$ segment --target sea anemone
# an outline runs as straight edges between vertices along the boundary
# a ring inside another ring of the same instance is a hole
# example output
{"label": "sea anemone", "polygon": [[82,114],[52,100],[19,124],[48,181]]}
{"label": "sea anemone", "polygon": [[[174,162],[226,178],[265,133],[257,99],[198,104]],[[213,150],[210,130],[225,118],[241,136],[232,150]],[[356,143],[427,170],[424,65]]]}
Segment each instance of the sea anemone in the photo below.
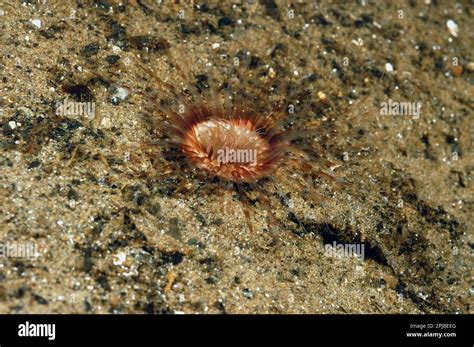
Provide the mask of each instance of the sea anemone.
{"label": "sea anemone", "polygon": [[[266,210],[272,222],[276,222],[268,197],[273,193],[279,194],[281,185],[290,182],[298,185],[300,193],[310,197],[314,201],[321,198],[314,180],[325,177],[342,185],[346,182],[333,174],[339,160],[329,156],[325,148],[329,142],[343,138],[346,131],[339,127],[335,118],[321,117],[315,120],[312,106],[332,108],[331,102],[321,92],[318,97],[311,89],[309,93],[298,95],[293,84],[267,67],[259,70],[252,66],[254,57],[248,49],[241,49],[228,58],[228,63],[222,74],[225,79],[211,78],[210,73],[195,75],[181,64],[186,59],[168,54],[169,67],[182,81],[166,81],[151,67],[151,61],[135,61],[154,82],[154,87],[146,95],[148,110],[144,116],[150,130],[150,139],[139,146],[146,150],[157,175],[163,177],[176,177],[180,184],[178,191],[186,190],[193,191],[214,187],[220,189],[237,191],[243,206],[249,230],[253,230],[249,209],[251,203],[260,202]],[[308,74],[298,82],[307,84],[312,74]],[[249,196],[254,196],[253,202]]]}

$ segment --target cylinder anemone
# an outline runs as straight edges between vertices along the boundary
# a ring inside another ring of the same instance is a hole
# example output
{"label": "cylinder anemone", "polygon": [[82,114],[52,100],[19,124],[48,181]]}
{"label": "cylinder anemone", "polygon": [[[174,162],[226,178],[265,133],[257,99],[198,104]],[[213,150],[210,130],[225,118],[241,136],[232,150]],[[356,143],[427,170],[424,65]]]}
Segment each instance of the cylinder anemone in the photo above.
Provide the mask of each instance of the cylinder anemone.
{"label": "cylinder anemone", "polygon": [[182,114],[173,114],[168,124],[168,128],[172,135],[176,146],[180,148],[190,165],[226,180],[238,182],[254,182],[268,176],[276,170],[289,144],[284,135],[284,131],[271,115],[263,116],[257,114],[242,106],[235,107],[228,109],[221,107],[209,107],[205,104],[191,105],[189,110]]}

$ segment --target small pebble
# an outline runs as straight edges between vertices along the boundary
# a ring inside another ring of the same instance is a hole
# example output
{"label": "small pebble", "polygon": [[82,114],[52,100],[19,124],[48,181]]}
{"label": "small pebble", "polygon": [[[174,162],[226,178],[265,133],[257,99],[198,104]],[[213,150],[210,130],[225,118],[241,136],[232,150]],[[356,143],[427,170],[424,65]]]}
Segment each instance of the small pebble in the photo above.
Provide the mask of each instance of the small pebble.
{"label": "small pebble", "polygon": [[246,287],[243,291],[243,294],[246,298],[251,299],[255,296],[254,295],[251,289],[247,288]]}
{"label": "small pebble", "polygon": [[[112,124],[110,118],[106,117],[103,117],[101,123],[101,127],[107,128],[111,127]],[[114,100],[112,100],[112,103],[114,103]]]}
{"label": "small pebble", "polygon": [[32,117],[34,116],[34,112],[30,109],[26,107],[22,107],[24,106],[18,108],[19,113],[20,112],[24,115],[31,118]]}
{"label": "small pebble", "polygon": [[320,101],[325,102],[327,99],[326,95],[322,91],[318,91],[317,95]]}
{"label": "small pebble", "polygon": [[454,66],[453,68],[452,66],[452,71],[454,76],[456,77],[460,77],[462,75],[463,71],[463,70],[462,66]]}
{"label": "small pebble", "polygon": [[269,69],[269,76],[270,78],[274,78],[276,76],[276,72],[271,66]]}
{"label": "small pebble", "polygon": [[394,71],[393,66],[391,63],[386,63],[385,66],[386,71],[389,73],[393,72]]}

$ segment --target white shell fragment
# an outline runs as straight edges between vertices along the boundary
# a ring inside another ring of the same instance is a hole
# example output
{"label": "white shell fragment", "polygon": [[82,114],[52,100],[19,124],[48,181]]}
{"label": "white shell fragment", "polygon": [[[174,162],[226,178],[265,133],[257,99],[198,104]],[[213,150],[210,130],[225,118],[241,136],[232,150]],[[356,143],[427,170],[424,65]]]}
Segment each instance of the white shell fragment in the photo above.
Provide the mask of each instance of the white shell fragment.
{"label": "white shell fragment", "polygon": [[33,19],[29,21],[35,26],[35,27],[39,29],[40,27],[41,29],[42,23],[40,19]]}
{"label": "white shell fragment", "polygon": [[126,254],[123,252],[116,254],[113,261],[114,265],[119,266],[121,266],[124,262],[126,259]]}
{"label": "white shell fragment", "polygon": [[119,98],[117,99],[123,100],[127,99],[129,96],[129,91],[127,88],[121,87],[117,87],[115,92],[113,96]]}
{"label": "white shell fragment", "polygon": [[449,31],[452,36],[457,37],[458,37],[459,28],[457,24],[452,20],[451,19],[447,21],[447,26]]}

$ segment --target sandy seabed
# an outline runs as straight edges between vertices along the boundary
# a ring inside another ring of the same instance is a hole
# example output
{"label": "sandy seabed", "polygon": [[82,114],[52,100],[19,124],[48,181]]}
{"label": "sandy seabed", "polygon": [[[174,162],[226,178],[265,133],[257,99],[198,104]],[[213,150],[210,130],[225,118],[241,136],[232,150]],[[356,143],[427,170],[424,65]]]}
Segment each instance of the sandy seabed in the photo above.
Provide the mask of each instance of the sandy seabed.
{"label": "sandy seabed", "polygon": [[[164,5],[153,1],[6,1],[0,3],[1,60],[0,139],[0,190],[1,208],[0,241],[4,247],[0,261],[0,313],[411,313],[470,313],[469,303],[473,221],[473,35],[472,6],[452,1],[333,1],[300,3],[267,0],[241,3],[215,2]],[[228,191],[225,212],[217,193],[196,194],[177,191],[171,179],[157,178],[143,157],[134,164],[122,147],[152,140],[143,116],[153,104],[147,97],[156,87],[141,65],[151,67],[163,81],[179,81],[167,62],[174,56],[201,83],[211,68],[218,79],[223,56],[233,55],[237,46],[250,50],[255,68],[291,81],[294,94],[312,102],[307,121],[334,118],[347,129],[354,125],[347,115],[358,100],[367,100],[373,110],[357,127],[362,147],[355,149],[343,139],[327,149],[331,159],[340,164],[334,172],[353,184],[340,187],[316,176],[308,189],[320,192],[326,198],[310,200],[291,178],[268,196],[278,225],[270,224],[267,212],[257,200],[251,207],[250,221],[254,230],[250,232],[237,194]],[[366,248],[363,257],[328,256],[326,244],[363,244]],[[415,107],[406,114],[382,112],[382,103],[406,102]],[[95,107],[93,112],[57,112],[58,105],[68,101]],[[138,170],[149,172],[145,176],[133,175]],[[18,256],[23,251],[32,257]]]}

